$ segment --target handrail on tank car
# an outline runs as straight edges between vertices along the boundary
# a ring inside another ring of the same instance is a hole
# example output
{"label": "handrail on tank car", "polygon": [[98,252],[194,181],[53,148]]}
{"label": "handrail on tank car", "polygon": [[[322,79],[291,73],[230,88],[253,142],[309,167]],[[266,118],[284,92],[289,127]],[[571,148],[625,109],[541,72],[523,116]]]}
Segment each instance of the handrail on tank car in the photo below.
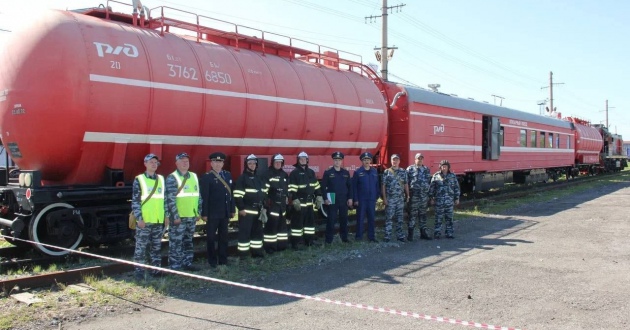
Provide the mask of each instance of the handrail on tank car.
{"label": "handrail on tank car", "polygon": [[[268,53],[267,48],[274,48],[287,47],[286,50],[289,54],[289,60],[299,59],[303,56],[308,61],[315,60],[315,64],[326,65],[326,61],[330,61],[337,70],[341,70],[341,65],[346,65],[348,70],[363,75],[367,76],[374,80],[379,80],[378,76],[368,67],[363,62],[361,55],[343,51],[304,40],[247,26],[241,25],[226,21],[167,6],[158,6],[149,10],[150,22],[159,22],[160,32],[163,36],[165,30],[170,33],[170,26],[182,29],[196,32],[196,38],[198,43],[203,38],[203,34],[206,33],[206,40],[220,42],[216,39],[211,40],[209,36],[213,35],[226,40],[234,38],[234,47],[240,48],[239,41],[242,40],[251,45],[260,45],[263,55]],[[192,23],[171,18],[165,17],[165,9],[176,11],[194,16],[196,22]],[[200,25],[200,18],[206,19],[228,25],[233,26],[234,32],[227,31]],[[261,37],[252,37],[239,33],[239,28],[243,28],[259,32]],[[277,42],[268,40],[266,34],[288,39],[288,46]],[[314,46],[318,50],[312,51],[294,46],[296,41]],[[358,61],[344,59],[339,56],[342,54],[351,55],[358,58]],[[337,55],[332,56],[322,51],[323,48],[328,50]],[[152,15],[153,12],[159,10],[159,17]]]}

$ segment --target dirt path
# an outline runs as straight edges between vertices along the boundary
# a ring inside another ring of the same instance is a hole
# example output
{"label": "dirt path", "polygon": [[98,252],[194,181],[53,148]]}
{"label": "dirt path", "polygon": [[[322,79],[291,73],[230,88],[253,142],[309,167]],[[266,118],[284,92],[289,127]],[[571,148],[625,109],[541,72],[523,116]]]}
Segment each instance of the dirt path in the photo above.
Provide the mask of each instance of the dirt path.
{"label": "dirt path", "polygon": [[[626,329],[630,327],[630,218],[628,211],[630,196],[630,183],[624,182],[540,204],[526,205],[504,214],[465,220],[456,225],[456,239],[385,245],[370,254],[339,262],[324,263],[302,272],[290,271],[272,279],[259,281],[255,285],[310,295],[462,320],[527,329]],[[169,299],[163,305],[150,307],[140,306],[139,312],[97,319],[87,323],[64,325],[64,329],[330,329],[466,329],[460,325],[436,322],[287,297],[245,289],[222,286],[203,296]]]}

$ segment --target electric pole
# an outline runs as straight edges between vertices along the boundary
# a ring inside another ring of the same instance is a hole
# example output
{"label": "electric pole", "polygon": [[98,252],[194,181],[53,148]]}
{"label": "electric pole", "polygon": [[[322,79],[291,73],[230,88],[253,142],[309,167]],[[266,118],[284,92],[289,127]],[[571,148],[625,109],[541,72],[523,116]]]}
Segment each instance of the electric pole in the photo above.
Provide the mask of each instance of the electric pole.
{"label": "electric pole", "polygon": [[398,11],[406,4],[401,4],[394,6],[387,7],[387,0],[382,0],[382,12],[380,16],[373,16],[365,17],[366,23],[369,18],[370,22],[371,22],[377,18],[382,18],[382,44],[380,48],[376,48],[373,50],[380,50],[380,54],[377,52],[377,59],[381,64],[381,78],[386,81],[388,80],[388,54],[387,55],[388,50],[392,50],[389,57],[393,57],[393,51],[397,47],[388,47],[387,34],[387,23],[388,9],[390,12],[394,9]]}
{"label": "electric pole", "polygon": [[494,105],[496,105],[496,99],[499,98],[500,100],[500,106],[502,106],[502,101],[504,98],[504,97],[496,95],[494,95],[494,94],[490,96],[494,97]]}
{"label": "electric pole", "polygon": [[606,100],[605,103],[605,107],[606,123],[606,128],[609,129],[608,115],[609,109],[616,108],[614,107],[609,107],[608,102],[608,100]]}
{"label": "electric pole", "polygon": [[554,84],[557,85],[563,84],[565,83],[553,83],[553,72],[550,71],[549,80],[549,86],[547,86],[541,87],[541,90],[547,88],[551,89],[550,90],[550,95],[549,99],[550,103],[550,107],[548,109],[549,112],[551,113],[555,111],[555,109],[553,106],[553,86]]}

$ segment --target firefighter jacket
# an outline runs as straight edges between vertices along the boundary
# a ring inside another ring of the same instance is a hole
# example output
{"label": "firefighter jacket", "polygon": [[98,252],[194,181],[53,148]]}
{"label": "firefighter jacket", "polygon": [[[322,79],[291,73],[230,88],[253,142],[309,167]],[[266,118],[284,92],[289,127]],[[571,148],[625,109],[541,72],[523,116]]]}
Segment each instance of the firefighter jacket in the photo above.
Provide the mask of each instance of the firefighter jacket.
{"label": "firefighter jacket", "polygon": [[234,198],[236,206],[239,210],[243,210],[248,214],[258,215],[261,208],[266,197],[265,190],[265,184],[261,178],[254,173],[246,169],[240,177],[236,181],[234,189]]}
{"label": "firefighter jacket", "polygon": [[289,179],[289,175],[282,169],[276,169],[271,165],[265,175],[265,188],[271,203],[283,205],[283,207],[286,203],[286,198],[288,197]]}
{"label": "firefighter jacket", "polygon": [[289,176],[289,194],[294,199],[303,199],[310,200],[314,199],[314,196],[321,196],[320,184],[316,177],[315,172],[307,166],[296,165],[294,169]]}

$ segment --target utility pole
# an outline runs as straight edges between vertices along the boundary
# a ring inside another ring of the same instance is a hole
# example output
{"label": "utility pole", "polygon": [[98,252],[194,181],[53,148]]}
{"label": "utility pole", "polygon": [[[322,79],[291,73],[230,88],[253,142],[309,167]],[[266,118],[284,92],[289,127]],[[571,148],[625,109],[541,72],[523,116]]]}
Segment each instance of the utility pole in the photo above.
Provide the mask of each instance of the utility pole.
{"label": "utility pole", "polygon": [[549,99],[550,103],[550,107],[546,109],[551,113],[555,111],[555,109],[553,106],[553,86],[554,84],[557,85],[563,84],[565,83],[553,83],[553,72],[550,71],[549,80],[549,86],[547,86],[541,87],[541,90],[547,88],[551,89],[550,90],[550,95]]}
{"label": "utility pole", "polygon": [[401,4],[394,6],[387,7],[387,0],[382,0],[382,12],[380,16],[373,16],[365,17],[367,23],[368,18],[371,22],[380,17],[382,18],[382,44],[380,48],[374,48],[374,50],[380,50],[380,54],[377,52],[377,59],[381,64],[381,78],[386,81],[388,80],[388,53],[387,55],[388,50],[392,50],[389,57],[393,57],[393,51],[397,47],[388,47],[387,34],[387,23],[388,9],[390,12],[394,9],[398,11],[406,4]]}
{"label": "utility pole", "polygon": [[608,100],[606,100],[605,103],[605,107],[606,123],[606,128],[609,129],[609,125],[608,116],[609,109],[616,108],[614,107],[609,107],[608,102]]}
{"label": "utility pole", "polygon": [[499,98],[500,100],[500,106],[502,106],[502,101],[504,98],[504,97],[496,95],[494,95],[494,94],[490,96],[494,97],[494,103],[496,106],[496,99]]}

